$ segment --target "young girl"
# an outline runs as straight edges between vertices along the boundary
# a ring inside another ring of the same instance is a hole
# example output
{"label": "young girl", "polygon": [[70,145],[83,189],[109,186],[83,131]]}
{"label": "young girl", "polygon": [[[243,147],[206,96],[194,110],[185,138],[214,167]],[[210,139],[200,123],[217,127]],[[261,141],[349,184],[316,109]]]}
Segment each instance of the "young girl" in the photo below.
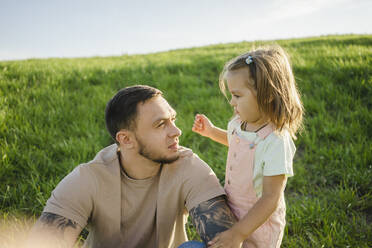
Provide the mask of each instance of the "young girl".
{"label": "young girl", "polygon": [[234,109],[234,116],[228,125],[227,131],[214,126],[205,115],[196,115],[192,130],[200,134],[229,147],[226,169],[225,186],[229,205],[239,221],[230,229],[220,234],[208,243],[209,247],[231,247],[236,248],[241,246],[245,247],[280,247],[285,226],[285,210],[284,191],[287,177],[293,176],[292,161],[296,149],[292,140],[302,123],[303,108],[288,59],[282,48],[277,47],[263,48],[238,56],[226,64],[220,78],[220,88],[226,97],[225,84],[232,96],[230,102]]}

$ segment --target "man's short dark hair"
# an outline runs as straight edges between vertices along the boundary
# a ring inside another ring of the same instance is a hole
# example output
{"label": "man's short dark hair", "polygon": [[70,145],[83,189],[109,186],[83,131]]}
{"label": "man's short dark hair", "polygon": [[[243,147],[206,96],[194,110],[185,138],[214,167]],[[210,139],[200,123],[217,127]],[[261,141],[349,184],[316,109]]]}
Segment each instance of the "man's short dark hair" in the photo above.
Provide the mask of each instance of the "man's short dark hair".
{"label": "man's short dark hair", "polygon": [[116,133],[122,129],[135,130],[136,124],[137,109],[138,103],[143,103],[152,98],[156,96],[162,96],[163,93],[159,90],[155,88],[149,86],[143,85],[136,85],[121,89],[106,105],[105,114],[106,127],[111,136],[116,143]]}

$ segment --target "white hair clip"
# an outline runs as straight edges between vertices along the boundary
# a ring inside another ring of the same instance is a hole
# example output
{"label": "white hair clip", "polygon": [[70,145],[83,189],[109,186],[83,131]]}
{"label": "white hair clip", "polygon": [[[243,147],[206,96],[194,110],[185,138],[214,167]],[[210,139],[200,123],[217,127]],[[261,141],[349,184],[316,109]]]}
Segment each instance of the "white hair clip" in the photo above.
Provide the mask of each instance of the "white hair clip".
{"label": "white hair clip", "polygon": [[251,56],[249,55],[246,59],[245,61],[248,66],[250,64],[253,63],[253,60]]}

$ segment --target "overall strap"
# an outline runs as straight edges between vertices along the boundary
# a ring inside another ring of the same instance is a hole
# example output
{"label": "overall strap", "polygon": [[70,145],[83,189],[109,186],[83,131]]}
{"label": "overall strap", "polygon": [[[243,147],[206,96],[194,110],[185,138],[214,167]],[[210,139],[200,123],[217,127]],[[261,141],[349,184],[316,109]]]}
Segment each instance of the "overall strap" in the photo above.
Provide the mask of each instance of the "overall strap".
{"label": "overall strap", "polygon": [[260,129],[257,133],[258,136],[263,140],[274,131],[274,129],[271,123],[269,123],[269,124],[264,127],[265,128]]}
{"label": "overall strap", "polygon": [[273,128],[271,124],[268,124],[257,132],[257,136],[253,142],[249,145],[250,149],[255,149],[258,143],[262,141],[269,135],[273,132]]}

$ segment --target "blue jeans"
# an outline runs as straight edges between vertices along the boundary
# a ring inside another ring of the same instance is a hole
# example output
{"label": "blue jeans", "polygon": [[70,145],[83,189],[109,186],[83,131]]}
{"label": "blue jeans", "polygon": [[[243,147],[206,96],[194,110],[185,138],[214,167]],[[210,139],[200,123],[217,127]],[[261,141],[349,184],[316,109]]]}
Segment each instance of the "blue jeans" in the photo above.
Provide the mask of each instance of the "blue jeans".
{"label": "blue jeans", "polygon": [[179,248],[203,248],[207,247],[201,242],[197,241],[189,241],[185,242],[178,247]]}

